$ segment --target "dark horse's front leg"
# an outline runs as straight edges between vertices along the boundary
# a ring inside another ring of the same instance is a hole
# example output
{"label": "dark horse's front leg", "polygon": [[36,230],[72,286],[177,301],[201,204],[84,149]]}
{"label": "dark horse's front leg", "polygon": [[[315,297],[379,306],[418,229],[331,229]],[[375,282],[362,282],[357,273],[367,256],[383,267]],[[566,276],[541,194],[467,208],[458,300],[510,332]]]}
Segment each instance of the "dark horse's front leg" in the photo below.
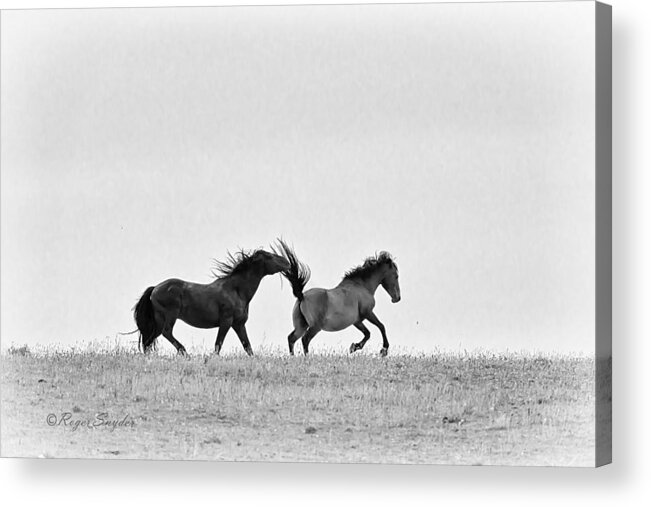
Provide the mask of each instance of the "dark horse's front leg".
{"label": "dark horse's front leg", "polygon": [[249,356],[253,356],[252,348],[248,338],[247,332],[245,327],[245,323],[240,323],[233,326],[233,327],[239,338],[246,352]]}
{"label": "dark horse's front leg", "polygon": [[215,354],[219,355],[224,342],[225,337],[232,324],[232,321],[226,321],[220,324],[215,344]]}

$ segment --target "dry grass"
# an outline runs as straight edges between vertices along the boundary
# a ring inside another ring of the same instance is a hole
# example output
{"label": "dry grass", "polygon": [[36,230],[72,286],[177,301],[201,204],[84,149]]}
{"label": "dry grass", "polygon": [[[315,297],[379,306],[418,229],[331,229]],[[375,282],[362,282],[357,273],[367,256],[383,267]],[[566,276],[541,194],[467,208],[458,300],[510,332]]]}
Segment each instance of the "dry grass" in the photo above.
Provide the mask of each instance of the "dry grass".
{"label": "dry grass", "polygon": [[[476,354],[394,355],[384,359],[369,355],[321,355],[291,357],[276,351],[265,351],[252,358],[241,355],[221,357],[194,355],[188,359],[156,354],[148,356],[117,348],[111,350],[83,349],[33,352],[20,348],[2,355],[2,456],[301,461],[476,464],[594,465],[594,360],[586,358],[551,356]],[[60,419],[63,413],[71,414],[66,422],[50,427],[46,422],[49,413]],[[113,424],[94,428],[98,413]]]}

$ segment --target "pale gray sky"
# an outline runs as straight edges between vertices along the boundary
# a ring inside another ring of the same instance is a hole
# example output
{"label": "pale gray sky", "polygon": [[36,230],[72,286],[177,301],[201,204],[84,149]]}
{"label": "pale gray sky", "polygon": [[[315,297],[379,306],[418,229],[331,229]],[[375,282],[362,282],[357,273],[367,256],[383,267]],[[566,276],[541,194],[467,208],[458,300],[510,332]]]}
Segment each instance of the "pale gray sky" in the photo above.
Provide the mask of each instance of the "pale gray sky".
{"label": "pale gray sky", "polygon": [[[6,11],[2,12],[1,343],[69,343],[97,339],[134,329],[131,308],[144,289],[172,276],[208,283],[212,258],[223,258],[227,249],[262,247],[281,234],[314,272],[309,287],[336,285],[345,271],[376,251],[388,250],[398,259],[403,300],[394,306],[380,288],[376,312],[386,325],[392,346],[430,352],[434,347],[591,352],[594,341],[594,3],[588,2],[297,7]],[[265,279],[252,303],[248,328],[253,346],[286,346],[294,300],[288,285],[275,277]],[[182,343],[210,351],[216,333],[179,324],[175,334]],[[339,333],[322,333],[314,340],[314,350],[346,348],[359,331],[352,329]],[[225,351],[241,350],[236,334],[228,334]],[[381,341],[375,328],[366,350],[377,353]]]}

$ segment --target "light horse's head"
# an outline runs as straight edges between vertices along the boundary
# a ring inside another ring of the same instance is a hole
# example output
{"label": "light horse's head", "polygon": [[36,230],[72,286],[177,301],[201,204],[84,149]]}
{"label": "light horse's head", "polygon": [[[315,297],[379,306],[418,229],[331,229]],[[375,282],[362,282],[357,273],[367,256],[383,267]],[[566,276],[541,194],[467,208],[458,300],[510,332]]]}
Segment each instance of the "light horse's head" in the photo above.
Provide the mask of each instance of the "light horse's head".
{"label": "light horse's head", "polygon": [[398,268],[391,255],[387,252],[381,252],[377,258],[382,267],[383,273],[380,283],[387,293],[390,295],[392,303],[396,303],[401,300],[401,296],[399,283]]}

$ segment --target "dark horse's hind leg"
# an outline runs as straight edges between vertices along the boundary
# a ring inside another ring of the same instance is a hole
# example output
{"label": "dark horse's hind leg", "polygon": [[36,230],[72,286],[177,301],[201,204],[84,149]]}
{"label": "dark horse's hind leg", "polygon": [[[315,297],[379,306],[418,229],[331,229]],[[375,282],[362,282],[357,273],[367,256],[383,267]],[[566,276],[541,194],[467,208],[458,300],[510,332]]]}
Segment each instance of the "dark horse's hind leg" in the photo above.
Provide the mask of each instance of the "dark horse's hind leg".
{"label": "dark horse's hind leg", "polygon": [[383,347],[380,353],[381,356],[386,356],[388,352],[389,344],[384,326],[372,311],[366,318],[373,324],[378,327],[382,335],[383,341]]}
{"label": "dark horse's hind leg", "polygon": [[173,328],[178,317],[179,313],[179,303],[174,294],[171,294],[171,299],[160,301],[156,293],[156,288],[152,296],[152,303],[155,310],[155,319],[161,330],[161,334],[176,348],[178,353],[182,355],[187,355],[185,347],[173,337]]}
{"label": "dark horse's hind leg", "polygon": [[163,336],[167,339],[174,345],[177,350],[178,354],[183,355],[187,355],[185,347],[173,337],[172,331],[175,321],[170,322],[168,321],[164,324],[162,332]]}
{"label": "dark horse's hind leg", "polygon": [[244,323],[235,325],[233,327],[244,348],[244,349],[249,356],[253,356],[252,348],[250,343]]}
{"label": "dark horse's hind leg", "polygon": [[315,327],[309,327],[305,333],[302,338],[302,343],[305,356],[309,354],[309,343],[320,330]]}
{"label": "dark horse's hind leg", "polygon": [[353,342],[350,347],[349,352],[352,353],[363,348],[365,344],[370,338],[370,332],[366,326],[364,325],[362,321],[360,321],[354,324],[356,328],[360,330],[364,334],[364,338],[360,342],[356,343]]}

